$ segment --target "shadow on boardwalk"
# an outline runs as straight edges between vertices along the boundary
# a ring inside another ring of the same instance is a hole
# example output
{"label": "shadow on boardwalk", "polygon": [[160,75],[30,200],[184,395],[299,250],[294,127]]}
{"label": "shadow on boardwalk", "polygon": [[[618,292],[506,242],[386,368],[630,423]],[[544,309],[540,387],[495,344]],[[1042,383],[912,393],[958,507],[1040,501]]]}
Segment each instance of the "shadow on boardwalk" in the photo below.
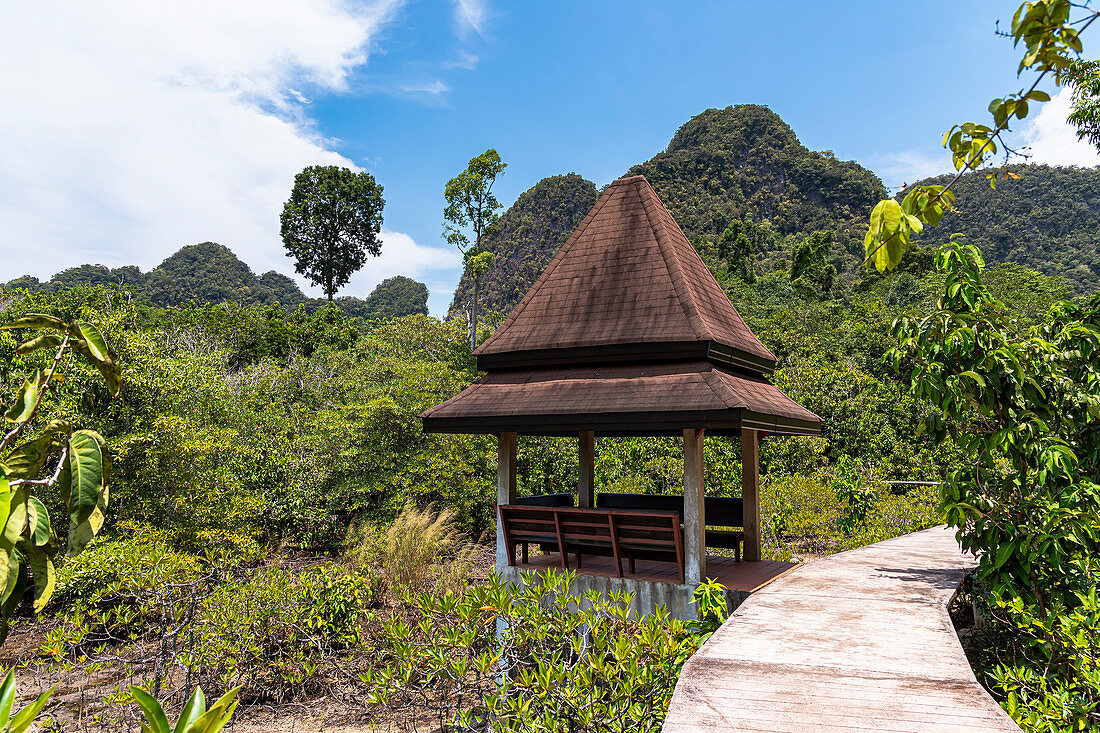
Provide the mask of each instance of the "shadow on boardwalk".
{"label": "shadow on boardwalk", "polygon": [[777,580],[748,599],[683,668],[664,727],[665,733],[696,731],[763,731],[1007,732],[1020,730],[976,681],[948,616],[947,605],[974,560],[962,554],[951,532],[941,526],[818,560]]}

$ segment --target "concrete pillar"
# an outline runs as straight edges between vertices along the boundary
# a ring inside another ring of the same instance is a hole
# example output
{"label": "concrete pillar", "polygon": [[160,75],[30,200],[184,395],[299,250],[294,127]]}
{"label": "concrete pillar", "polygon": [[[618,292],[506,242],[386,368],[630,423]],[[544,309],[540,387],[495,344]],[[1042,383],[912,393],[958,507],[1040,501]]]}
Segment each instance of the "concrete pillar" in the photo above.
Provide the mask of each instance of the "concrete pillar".
{"label": "concrete pillar", "polygon": [[595,503],[594,482],[594,464],[595,460],[594,451],[594,431],[580,431],[579,436],[579,470],[578,493],[578,506],[583,507],[593,507]]}
{"label": "concrete pillar", "polygon": [[742,491],[744,522],[744,560],[749,561],[760,561],[762,556],[759,484],[759,458],[758,435],[757,430],[741,429],[743,482]]}
{"label": "concrete pillar", "polygon": [[[498,435],[497,505],[510,504],[514,503],[516,498],[516,471],[517,449],[517,434],[513,432],[505,432]],[[508,560],[502,528],[498,513],[496,517],[497,523],[496,565],[498,570],[508,566]]]}
{"label": "concrete pillar", "polygon": [[684,450],[684,534],[685,582],[689,584],[697,584],[703,581],[706,576],[704,480],[704,442],[702,430],[688,429],[683,432]]}

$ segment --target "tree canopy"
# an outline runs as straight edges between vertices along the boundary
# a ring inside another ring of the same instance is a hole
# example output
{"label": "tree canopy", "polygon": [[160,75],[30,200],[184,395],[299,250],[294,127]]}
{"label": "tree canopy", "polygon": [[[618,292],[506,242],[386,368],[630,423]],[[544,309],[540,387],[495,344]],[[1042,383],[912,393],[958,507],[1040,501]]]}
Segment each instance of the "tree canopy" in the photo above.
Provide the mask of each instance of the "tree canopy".
{"label": "tree canopy", "polygon": [[331,302],[336,291],[348,282],[352,274],[362,268],[368,255],[378,256],[381,250],[381,242],[378,236],[383,220],[383,189],[368,172],[357,173],[337,166],[309,166],[296,175],[290,198],[286,202],[280,219],[282,237],[289,256],[294,258],[296,270],[322,289]]}

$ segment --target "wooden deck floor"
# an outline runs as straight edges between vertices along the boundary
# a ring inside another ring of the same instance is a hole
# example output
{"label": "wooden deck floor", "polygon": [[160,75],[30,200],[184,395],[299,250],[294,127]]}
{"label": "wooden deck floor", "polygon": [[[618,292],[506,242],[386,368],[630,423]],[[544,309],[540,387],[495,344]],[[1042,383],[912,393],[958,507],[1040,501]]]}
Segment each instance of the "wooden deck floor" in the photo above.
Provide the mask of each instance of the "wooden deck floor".
{"label": "wooden deck floor", "polygon": [[1018,728],[976,681],[947,613],[947,603],[974,560],[962,554],[950,531],[937,527],[815,561],[765,587],[745,601],[682,670],[663,729],[665,733],[725,731],[811,731],[909,733],[928,730],[939,733],[1018,732]]}
{"label": "wooden deck floor", "polygon": [[[749,593],[754,592],[797,567],[796,563],[772,561],[750,562],[738,562],[731,558],[708,555],[706,576],[721,583],[729,590]],[[635,573],[625,576],[637,580],[654,582],[679,583],[678,569],[674,563],[656,561],[636,560]],[[614,561],[611,557],[585,556],[582,560],[582,567],[576,572],[603,577],[615,577]],[[556,553],[538,555],[531,553],[528,563],[517,563],[517,568],[524,570],[560,569],[560,556]],[[573,569],[573,557],[569,556],[570,568]],[[624,560],[623,565],[624,572],[628,569]]]}

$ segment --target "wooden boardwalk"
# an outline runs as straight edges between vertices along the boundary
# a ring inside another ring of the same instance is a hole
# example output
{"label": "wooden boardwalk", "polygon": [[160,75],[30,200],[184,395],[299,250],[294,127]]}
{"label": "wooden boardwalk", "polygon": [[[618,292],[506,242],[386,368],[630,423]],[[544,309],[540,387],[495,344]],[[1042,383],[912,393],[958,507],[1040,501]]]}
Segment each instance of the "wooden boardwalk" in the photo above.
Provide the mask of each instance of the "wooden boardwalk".
{"label": "wooden boardwalk", "polygon": [[667,733],[726,731],[831,731],[853,733],[860,731],[963,733],[1020,731],[975,679],[948,616],[947,605],[973,560],[961,553],[950,530],[934,528],[818,560],[783,576],[750,596],[685,666],[676,688],[663,730]]}

